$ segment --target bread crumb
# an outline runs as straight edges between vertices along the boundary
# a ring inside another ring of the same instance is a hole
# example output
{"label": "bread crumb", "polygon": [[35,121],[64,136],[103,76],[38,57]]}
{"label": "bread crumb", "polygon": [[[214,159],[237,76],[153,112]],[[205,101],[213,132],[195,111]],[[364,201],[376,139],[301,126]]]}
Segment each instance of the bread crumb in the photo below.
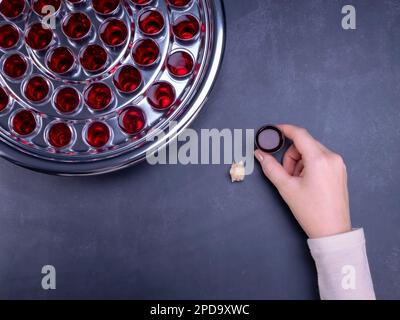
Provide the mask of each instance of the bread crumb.
{"label": "bread crumb", "polygon": [[245,170],[244,163],[245,162],[241,161],[238,163],[233,163],[230,170],[231,181],[234,182],[240,182],[244,180],[245,176]]}

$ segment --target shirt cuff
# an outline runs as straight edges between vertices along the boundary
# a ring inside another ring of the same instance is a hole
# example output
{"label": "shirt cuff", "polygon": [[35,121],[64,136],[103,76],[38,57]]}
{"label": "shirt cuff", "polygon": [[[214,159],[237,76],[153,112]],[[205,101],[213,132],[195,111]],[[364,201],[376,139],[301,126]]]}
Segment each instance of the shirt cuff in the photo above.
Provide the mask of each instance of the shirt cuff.
{"label": "shirt cuff", "polygon": [[349,232],[332,236],[307,240],[312,256],[315,261],[317,267],[319,288],[321,299],[335,300],[350,299],[356,299],[360,300],[371,299],[375,299],[375,295],[369,268],[365,244],[365,238],[363,229],[356,229]]}

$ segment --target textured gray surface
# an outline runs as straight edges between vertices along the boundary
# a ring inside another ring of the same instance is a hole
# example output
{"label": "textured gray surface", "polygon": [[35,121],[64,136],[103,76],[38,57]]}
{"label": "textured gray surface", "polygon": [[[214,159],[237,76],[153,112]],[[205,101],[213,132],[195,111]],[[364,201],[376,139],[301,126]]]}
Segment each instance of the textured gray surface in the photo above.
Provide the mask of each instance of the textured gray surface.
{"label": "textured gray surface", "polygon": [[[230,184],[226,176],[227,166],[151,166],[142,164],[112,175],[86,178],[61,178],[31,172],[0,160],[0,298],[208,298],[305,299],[318,297],[315,272],[303,235],[274,190],[263,178],[258,170],[242,184]],[[192,128],[256,128],[264,123],[290,122],[306,127],[320,140],[343,155],[348,165],[353,225],[365,227],[370,263],[378,298],[400,298],[400,107],[400,5],[398,1],[354,0],[350,1],[306,0],[226,0],[228,38],[224,64],[219,79],[207,105]],[[340,27],[341,7],[349,2],[357,7],[358,31],[344,31]],[[41,266],[52,263],[57,269],[57,291],[46,292],[41,289]]]}

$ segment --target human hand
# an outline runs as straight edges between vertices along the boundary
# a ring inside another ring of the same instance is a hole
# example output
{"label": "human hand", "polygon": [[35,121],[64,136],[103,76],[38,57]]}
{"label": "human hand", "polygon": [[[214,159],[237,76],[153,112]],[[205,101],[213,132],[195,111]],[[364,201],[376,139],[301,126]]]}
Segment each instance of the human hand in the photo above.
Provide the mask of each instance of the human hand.
{"label": "human hand", "polygon": [[282,165],[271,155],[256,149],[255,155],[262,167],[264,173],[276,187],[309,238],[319,238],[351,231],[351,225],[347,184],[347,177],[346,168],[342,158],[328,149],[310,135],[305,129],[289,125],[278,125],[284,135],[293,141],[293,145],[289,147],[284,156]]}

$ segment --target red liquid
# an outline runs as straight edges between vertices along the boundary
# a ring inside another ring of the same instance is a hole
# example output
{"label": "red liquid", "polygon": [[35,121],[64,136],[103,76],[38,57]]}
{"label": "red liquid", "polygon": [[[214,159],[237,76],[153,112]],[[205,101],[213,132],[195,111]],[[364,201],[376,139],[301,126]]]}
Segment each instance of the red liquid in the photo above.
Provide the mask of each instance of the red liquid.
{"label": "red liquid", "polygon": [[36,128],[37,125],[35,117],[31,111],[27,110],[22,110],[15,114],[13,118],[12,123],[12,127],[15,132],[20,135],[24,136],[33,133]]}
{"label": "red liquid", "polygon": [[188,75],[192,72],[194,64],[193,59],[190,54],[184,51],[178,51],[170,55],[167,61],[167,66],[170,73],[174,76],[179,77],[183,77]]}
{"label": "red liquid", "polygon": [[63,113],[70,113],[75,111],[78,107],[80,103],[80,97],[78,92],[74,88],[70,87],[64,87],[58,91],[54,99],[54,104],[57,110]]}
{"label": "red liquid", "polygon": [[25,40],[29,47],[30,47],[35,50],[42,50],[46,48],[50,43],[52,39],[53,35],[51,29],[44,29],[41,23],[36,23],[31,26],[26,35]]}
{"label": "red liquid", "polygon": [[71,143],[72,137],[72,130],[66,123],[60,122],[52,125],[48,132],[48,140],[51,145],[56,148],[61,148],[65,147]]}
{"label": "red liquid", "polygon": [[87,131],[87,135],[86,139],[89,145],[95,148],[100,148],[107,144],[110,138],[110,131],[107,125],[101,122],[95,122],[91,124],[90,125]]}
{"label": "red liquid", "polygon": [[25,0],[3,0],[1,1],[0,2],[0,12],[7,18],[12,19],[16,18],[24,11],[25,7]]}
{"label": "red liquid", "polygon": [[114,12],[117,8],[120,2],[120,0],[92,0],[92,5],[94,10],[98,13],[104,15],[110,14]]}
{"label": "red liquid", "polygon": [[74,13],[72,13],[64,22],[62,27],[64,32],[69,38],[77,40],[82,38],[84,37],[89,33],[91,25],[91,22],[89,18],[86,14],[78,12]]}
{"label": "red liquid", "polygon": [[107,61],[108,56],[107,53],[104,48],[96,44],[88,45],[81,55],[80,60],[82,67],[86,70],[91,72],[95,72],[101,70],[105,65]]}
{"label": "red liquid", "polygon": [[151,3],[153,1],[151,0],[131,0],[135,5],[144,6]]}
{"label": "red liquid", "polygon": [[284,143],[284,136],[280,129],[276,127],[271,125],[267,125],[258,130],[256,137],[256,147],[260,149],[265,152],[272,153],[279,151],[283,147]]}
{"label": "red liquid", "polygon": [[61,1],[59,0],[33,0],[33,8],[35,12],[39,15],[44,16],[48,15],[50,13],[48,9],[44,10],[44,12],[42,11],[45,6],[50,6],[54,7],[56,13],[59,9],[61,4]]}
{"label": "red liquid", "polygon": [[125,65],[118,69],[114,76],[113,81],[117,89],[124,93],[131,93],[135,91],[140,85],[142,81],[141,73],[140,73],[138,69],[133,66],[129,65]]}
{"label": "red liquid", "polygon": [[124,109],[119,116],[119,125],[123,131],[127,133],[128,134],[136,134],[140,132],[144,128],[146,123],[144,114],[142,110],[140,108],[131,106]]}
{"label": "red liquid", "polygon": [[150,35],[155,35],[161,32],[164,27],[164,19],[161,13],[155,10],[150,10],[141,14],[139,18],[139,27],[141,31],[145,34]]}
{"label": "red liquid", "polygon": [[94,83],[89,86],[89,87],[85,92],[85,101],[88,107],[89,107],[94,110],[102,110],[108,107],[110,104],[113,98],[111,89],[105,84],[103,83]]}
{"label": "red liquid", "polygon": [[74,64],[75,60],[75,58],[72,53],[71,50],[66,47],[58,47],[53,50],[49,55],[47,63],[48,67],[53,71],[58,74],[62,74],[67,72],[71,70]]}
{"label": "red liquid", "polygon": [[19,39],[19,33],[17,29],[17,28],[10,24],[5,24],[0,26],[0,47],[4,49],[9,49],[16,45]]}
{"label": "red liquid", "polygon": [[28,65],[26,59],[21,55],[17,53],[9,56],[4,62],[3,68],[3,72],[9,77],[15,79],[22,77],[26,72],[28,67]]}
{"label": "red liquid", "polygon": [[33,102],[40,102],[44,100],[49,94],[50,89],[48,83],[43,77],[39,76],[33,76],[33,77],[29,79],[25,86],[24,93],[27,99],[28,99]]}
{"label": "red liquid", "polygon": [[190,4],[191,0],[167,0],[169,4],[176,7],[181,8],[188,6]]}
{"label": "red liquid", "polygon": [[165,110],[172,106],[175,101],[175,91],[173,87],[169,83],[165,82],[159,82],[152,85],[149,89],[147,93],[147,98],[149,102],[155,109],[160,110]]}
{"label": "red liquid", "polygon": [[8,106],[9,102],[9,97],[8,95],[3,88],[0,87],[0,111],[2,111]]}
{"label": "red liquid", "polygon": [[158,46],[153,40],[149,39],[145,39],[137,42],[137,43],[133,49],[133,58],[136,63],[137,64],[141,66],[149,66],[155,63],[159,57],[160,51]]}
{"label": "red liquid", "polygon": [[173,32],[177,38],[181,40],[188,41],[194,39],[199,32],[200,28],[199,23],[195,17],[191,15],[186,15],[179,17],[175,22],[175,23],[173,27]]}
{"label": "red liquid", "polygon": [[107,22],[101,26],[99,33],[102,40],[106,45],[111,46],[116,46],[120,45],[126,41],[128,34],[128,30],[124,22],[120,20],[116,19],[112,19]]}

